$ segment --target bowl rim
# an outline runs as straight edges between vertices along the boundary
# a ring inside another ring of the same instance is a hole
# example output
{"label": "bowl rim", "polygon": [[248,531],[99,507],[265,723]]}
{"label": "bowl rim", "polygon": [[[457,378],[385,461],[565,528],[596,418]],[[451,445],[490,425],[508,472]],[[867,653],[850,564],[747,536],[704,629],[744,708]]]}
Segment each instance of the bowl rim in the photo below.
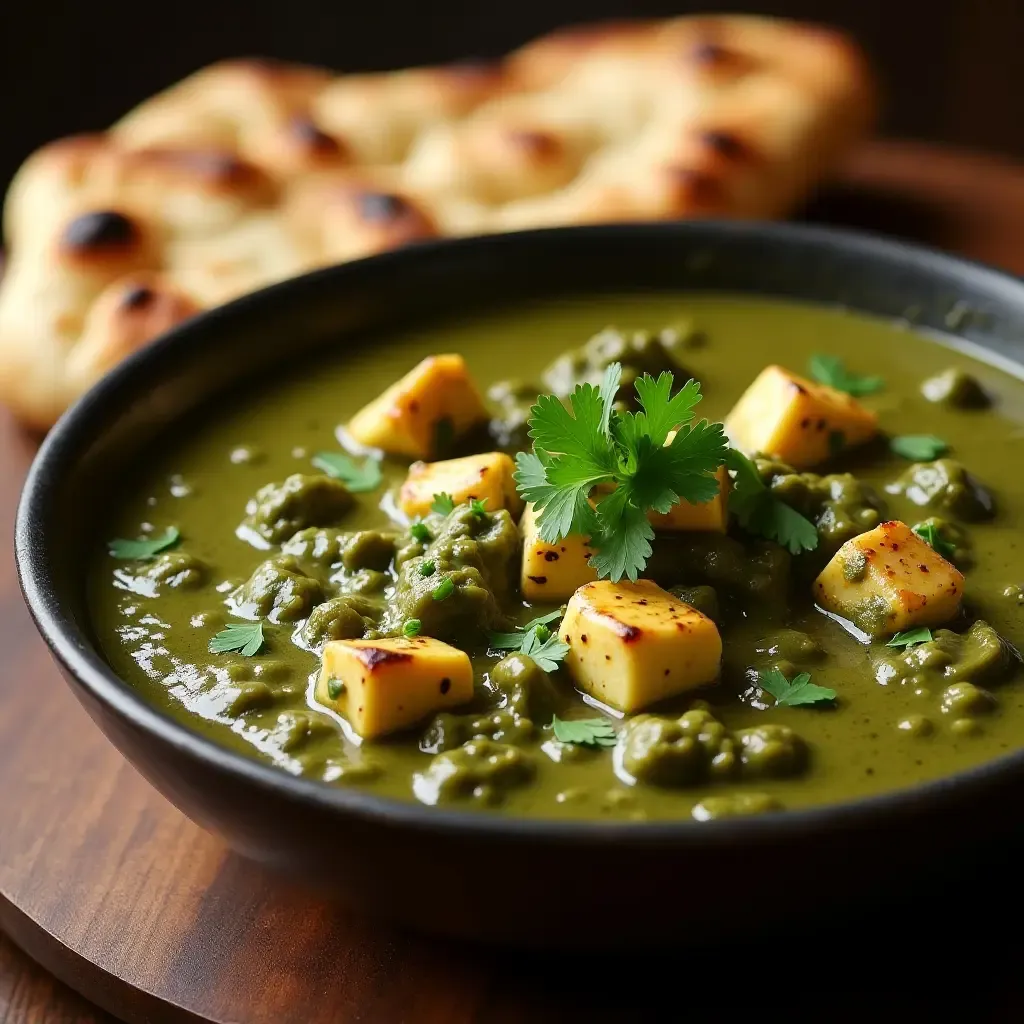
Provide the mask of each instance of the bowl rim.
{"label": "bowl rim", "polygon": [[[590,839],[635,846],[684,843],[690,845],[772,842],[810,832],[879,824],[888,819],[935,811],[952,798],[966,799],[1015,774],[1024,775],[1024,747],[947,776],[857,799],[703,823],[691,818],[632,821],[506,815],[485,810],[438,807],[295,775],[215,742],[162,711],[111,669],[65,607],[42,546],[32,543],[33,525],[50,517],[51,496],[59,493],[56,471],[83,445],[83,429],[96,410],[120,399],[127,381],[143,375],[149,362],[197,331],[205,332],[220,319],[229,321],[238,310],[270,303],[323,277],[335,280],[340,294],[371,268],[375,273],[427,261],[439,250],[541,245],[550,238],[569,234],[591,237],[592,245],[606,244],[619,236],[692,235],[712,240],[743,235],[766,244],[802,244],[842,250],[860,259],[908,262],[929,273],[955,276],[980,290],[996,293],[1024,311],[1024,279],[977,261],[866,231],[796,223],[704,220],[544,228],[493,235],[435,239],[313,271],[254,291],[185,321],[129,356],[74,402],[45,437],[27,473],[15,518],[14,545],[18,581],[32,620],[73,689],[77,687],[123,721],[200,764],[232,775],[239,781],[320,812],[339,814],[379,825],[419,831],[464,833],[504,841],[573,844]],[[970,341],[999,368],[1024,377],[1024,354],[1015,362]]]}

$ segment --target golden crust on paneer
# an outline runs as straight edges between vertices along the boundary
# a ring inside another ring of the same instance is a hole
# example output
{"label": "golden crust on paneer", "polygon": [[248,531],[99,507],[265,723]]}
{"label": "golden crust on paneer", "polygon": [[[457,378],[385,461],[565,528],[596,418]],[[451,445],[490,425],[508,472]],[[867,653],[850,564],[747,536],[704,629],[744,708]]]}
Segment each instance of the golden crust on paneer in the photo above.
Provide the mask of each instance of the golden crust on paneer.
{"label": "golden crust on paneer", "polygon": [[560,638],[571,647],[564,664],[577,687],[607,705],[630,713],[679,693],[704,686],[718,678],[723,645],[717,628],[712,620],[648,580],[612,582],[603,580],[581,586],[570,600],[559,630]]}
{"label": "golden crust on paneer", "polygon": [[436,458],[442,434],[455,440],[488,417],[487,409],[461,354],[442,354],[425,358],[402,378],[353,416],[347,428],[349,435],[359,444],[392,454],[417,459]]}
{"label": "golden crust on paneer", "polygon": [[777,365],[772,365],[765,368],[747,389],[726,418],[725,428],[733,444],[750,454],[763,453],[771,455],[798,469],[808,469],[827,460],[842,451],[870,440],[877,433],[877,415],[844,392],[805,379]]}
{"label": "golden crust on paneer", "polygon": [[469,656],[464,652],[441,641],[427,637],[399,637],[376,640],[336,640],[325,644],[315,691],[316,701],[342,715],[361,738],[372,739],[413,726],[434,712],[465,703],[473,697],[473,674]]}
{"label": "golden crust on paneer", "polygon": [[430,463],[420,461],[412,464],[399,493],[399,506],[408,517],[423,516],[429,513],[435,495],[442,493],[450,494],[457,505],[474,500],[483,500],[488,511],[506,508],[515,519],[523,510],[523,502],[518,494],[514,480],[515,464],[507,454],[498,451],[461,458]]}
{"label": "golden crust on paneer", "polygon": [[813,586],[814,598],[821,607],[842,617],[870,636],[879,637],[916,627],[936,626],[946,622],[957,613],[963,596],[964,578],[959,571],[901,521],[889,521],[846,542],[819,575]]}

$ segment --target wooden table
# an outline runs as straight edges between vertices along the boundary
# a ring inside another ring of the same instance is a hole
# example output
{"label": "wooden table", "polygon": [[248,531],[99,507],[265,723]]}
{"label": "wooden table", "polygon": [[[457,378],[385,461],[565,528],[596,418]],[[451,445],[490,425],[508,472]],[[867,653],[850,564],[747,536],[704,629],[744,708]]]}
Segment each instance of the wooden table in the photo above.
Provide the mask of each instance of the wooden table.
{"label": "wooden table", "polygon": [[[659,1020],[682,1016],[702,993],[728,1000],[772,988],[791,1010],[816,998],[821,985],[838,976],[847,991],[830,1020],[852,1020],[902,1002],[920,1012],[969,998],[972,1019],[1018,1019],[1019,948],[999,945],[981,915],[971,935],[894,937],[891,924],[856,923],[863,935],[808,936],[799,970],[788,951],[763,948],[695,951],[659,965],[596,963],[491,951],[403,935],[354,918],[233,855],[183,817],[142,781],[92,725],[59,679],[21,604],[9,551],[0,562],[0,646],[4,654],[0,701],[0,925],[21,948],[69,987],[56,982],[8,943],[0,939],[0,1024],[106,1021],[70,988],[129,1022],[203,1020],[257,1024],[552,1021]],[[879,143],[865,149],[809,216],[920,240],[1024,272],[1024,171],[997,159],[907,144]],[[35,445],[4,418],[0,422],[0,529],[9,537],[19,485]],[[1009,916],[1012,893],[994,892],[980,865],[973,885],[938,895],[952,907],[968,904]],[[982,965],[973,952],[982,949],[995,958]],[[643,979],[643,1007],[637,1007],[637,979]],[[738,976],[730,973],[738,956],[744,962]]]}

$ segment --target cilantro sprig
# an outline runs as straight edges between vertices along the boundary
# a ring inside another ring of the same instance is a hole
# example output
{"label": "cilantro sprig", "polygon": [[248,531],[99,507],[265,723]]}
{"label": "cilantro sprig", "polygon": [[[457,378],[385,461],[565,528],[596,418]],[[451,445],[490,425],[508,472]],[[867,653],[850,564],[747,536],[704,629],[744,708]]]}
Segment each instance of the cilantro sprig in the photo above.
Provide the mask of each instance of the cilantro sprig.
{"label": "cilantro sprig", "polygon": [[837,389],[855,397],[859,397],[877,392],[884,387],[884,379],[879,376],[863,376],[852,373],[847,370],[841,357],[825,354],[813,354],[810,360],[809,367],[811,375],[819,383]]}
{"label": "cilantro sprig", "polygon": [[589,537],[594,553],[590,563],[600,575],[617,582],[624,576],[635,582],[650,556],[654,532],[646,516],[649,511],[666,513],[681,500],[696,504],[712,500],[719,491],[714,474],[725,458],[726,443],[722,425],[704,420],[692,424],[695,408],[701,399],[700,385],[691,379],[673,395],[674,375],[665,371],[655,378],[645,374],[634,382],[640,412],[615,412],[613,403],[621,381],[622,364],[612,362],[606,370],[600,387],[579,384],[568,398],[568,408],[555,395],[541,395],[531,410],[530,433],[535,451],[518,453],[515,479],[521,495],[539,510],[538,529],[543,540],[553,545],[571,533]]}
{"label": "cilantro sprig", "polygon": [[907,648],[923,643],[933,641],[933,636],[930,628],[924,627],[920,627],[910,630],[898,632],[887,642],[886,646],[896,648],[902,647]]}
{"label": "cilantro sprig", "polygon": [[778,668],[772,668],[759,674],[758,685],[775,699],[776,706],[794,706],[821,703],[835,700],[837,694],[834,690],[811,683],[809,673],[800,673],[790,682]]}
{"label": "cilantro sprig", "polygon": [[487,636],[489,649],[497,651],[520,651],[527,634],[537,626],[549,626],[563,617],[564,611],[562,607],[552,612],[535,618],[529,621],[512,633],[487,632]]}
{"label": "cilantro sprig", "polygon": [[224,630],[217,633],[211,640],[209,644],[209,653],[222,653],[237,651],[247,657],[256,655],[264,643],[263,627],[261,622],[256,623],[229,623]]}
{"label": "cilantro sprig", "polygon": [[939,529],[935,524],[926,521],[914,525],[911,530],[945,559],[952,559],[957,550],[956,545],[943,538]]}
{"label": "cilantro sprig", "polygon": [[132,539],[115,538],[108,542],[108,551],[112,557],[123,560],[138,560],[142,561],[152,559],[157,554],[175,545],[180,539],[180,533],[177,527],[170,526],[162,534],[148,538]]}
{"label": "cilantro sprig", "polygon": [[318,452],[311,460],[313,466],[326,474],[343,482],[349,491],[356,493],[372,492],[380,486],[383,478],[378,458],[368,457],[361,464],[346,454],[338,452]]}
{"label": "cilantro sprig", "polygon": [[544,672],[553,672],[557,670],[561,662],[569,652],[569,646],[560,640],[547,626],[537,625],[526,633],[521,649],[521,653],[530,657]]}
{"label": "cilantro sprig", "polygon": [[431,512],[445,516],[449,515],[454,511],[455,505],[453,497],[449,493],[442,492],[435,494],[431,506]]}
{"label": "cilantro sprig", "polygon": [[617,739],[615,729],[608,719],[603,718],[564,720],[554,716],[552,720],[552,725],[555,737],[559,742],[591,747],[614,747]]}
{"label": "cilantro sprig", "polygon": [[729,507],[743,528],[751,533],[777,542],[795,555],[815,549],[819,540],[816,525],[777,497],[763,481],[754,463],[739,451],[729,448],[724,462],[734,475],[733,488],[729,500]]}

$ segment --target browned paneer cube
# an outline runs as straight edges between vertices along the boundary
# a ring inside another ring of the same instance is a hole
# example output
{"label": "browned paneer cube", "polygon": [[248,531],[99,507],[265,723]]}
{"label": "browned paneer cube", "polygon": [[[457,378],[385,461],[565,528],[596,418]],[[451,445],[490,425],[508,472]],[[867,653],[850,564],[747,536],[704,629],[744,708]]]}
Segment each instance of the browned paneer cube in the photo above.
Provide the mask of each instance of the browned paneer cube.
{"label": "browned paneer cube", "polygon": [[444,433],[454,440],[488,417],[487,410],[462,356],[455,354],[429,356],[356,414],[348,425],[348,433],[359,444],[379,449],[389,454],[429,460],[438,454],[438,439]]}
{"label": "browned paneer cube", "polygon": [[963,597],[964,579],[959,571],[901,521],[889,521],[846,542],[819,575],[813,586],[814,598],[821,607],[842,617],[870,636],[879,637],[916,627],[940,625],[955,616]]}
{"label": "browned paneer cube", "polygon": [[465,503],[474,499],[483,500],[488,511],[507,509],[515,519],[523,509],[523,502],[518,494],[514,480],[515,462],[505,453],[491,452],[467,457],[430,463],[416,462],[411,467],[399,494],[399,506],[408,517],[424,516],[429,513],[435,494],[446,493],[451,495],[456,505]]}
{"label": "browned paneer cube", "polygon": [[582,585],[570,599],[558,636],[571,647],[564,663],[576,685],[602,702],[625,712],[632,712],[679,693],[704,686],[718,677],[722,652],[721,636],[712,620],[648,580],[612,582],[603,580]]}
{"label": "browned paneer cube", "polygon": [[473,673],[469,657],[465,652],[434,638],[418,636],[362,640],[335,640],[325,644],[315,692],[316,701],[344,716],[358,735],[366,739],[372,739],[413,726],[434,712],[465,703],[473,697]]}
{"label": "browned paneer cube", "polygon": [[538,521],[539,514],[532,504],[527,504],[520,525],[523,543],[520,589],[523,597],[528,601],[558,603],[566,600],[583,584],[597,579],[597,571],[588,563],[594,552],[587,538],[577,535],[570,535],[555,543],[549,543],[540,536]]}
{"label": "browned paneer cube", "polygon": [[846,393],[802,378],[776,364],[765,368],[743,394],[726,419],[725,428],[733,444],[750,454],[761,452],[774,456],[798,469],[809,469],[846,449],[870,440],[877,433],[877,416]]}

